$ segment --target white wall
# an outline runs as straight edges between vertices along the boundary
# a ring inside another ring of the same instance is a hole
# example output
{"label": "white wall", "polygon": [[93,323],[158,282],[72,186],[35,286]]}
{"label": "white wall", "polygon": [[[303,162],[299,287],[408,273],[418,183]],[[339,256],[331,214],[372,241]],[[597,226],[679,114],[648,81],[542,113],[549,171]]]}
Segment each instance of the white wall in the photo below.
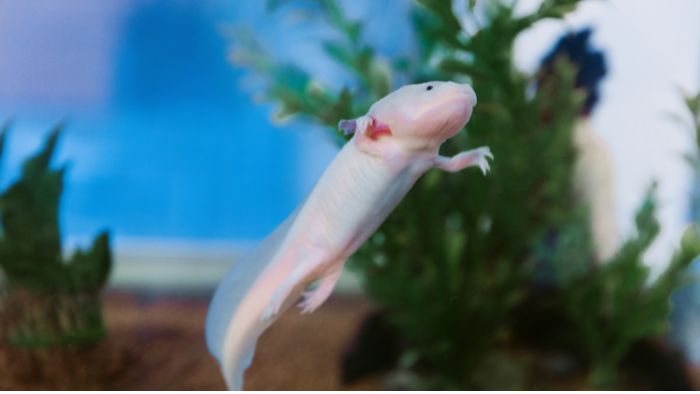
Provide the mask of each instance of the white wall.
{"label": "white wall", "polygon": [[[524,70],[534,70],[543,54],[566,29],[594,26],[593,43],[606,51],[610,76],[604,81],[601,103],[593,119],[594,128],[611,147],[616,178],[616,216],[622,237],[633,231],[634,214],[646,189],[655,178],[659,183],[658,195],[660,200],[659,218],[662,226],[662,233],[647,255],[647,263],[657,271],[667,263],[670,255],[677,245],[681,234],[688,222],[688,209],[691,180],[691,170],[681,157],[683,152],[692,152],[694,148],[691,133],[669,120],[667,113],[685,114],[678,88],[691,92],[700,90],[700,2],[692,0],[655,1],[649,0],[610,0],[606,1],[586,1],[564,22],[543,22],[521,36],[516,46],[516,59]],[[520,3],[523,8],[535,7],[541,1],[529,0]]]}

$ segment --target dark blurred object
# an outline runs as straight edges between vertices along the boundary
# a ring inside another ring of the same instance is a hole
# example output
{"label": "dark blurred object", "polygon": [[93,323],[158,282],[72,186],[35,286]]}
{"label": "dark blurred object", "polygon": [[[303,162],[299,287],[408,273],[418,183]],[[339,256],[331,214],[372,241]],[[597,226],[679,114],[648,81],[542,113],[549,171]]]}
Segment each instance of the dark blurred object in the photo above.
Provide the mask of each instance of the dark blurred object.
{"label": "dark blurred object", "polygon": [[[538,293],[522,303],[512,316],[513,331],[511,346],[496,353],[501,355],[501,362],[507,361],[528,371],[527,388],[548,387],[567,389],[582,389],[588,386],[581,377],[587,374],[588,366],[581,362],[585,355],[571,345],[577,338],[570,338],[573,322],[565,316],[556,301],[562,296],[552,291]],[[397,367],[400,353],[405,349],[400,332],[387,323],[388,313],[380,310],[369,314],[361,323],[354,338],[342,355],[341,373],[343,385],[352,384],[372,376],[385,373]],[[630,389],[653,390],[696,390],[690,378],[682,354],[662,341],[651,339],[642,339],[633,344],[620,364],[621,386]],[[504,381],[496,385],[503,386]]]}
{"label": "dark blurred object", "polygon": [[342,355],[341,370],[343,384],[351,384],[371,375],[386,372],[396,367],[400,352],[400,334],[397,329],[389,325],[386,320],[387,314],[381,311],[372,313],[362,321],[353,340]]}
{"label": "dark blurred object", "polygon": [[640,377],[647,383],[644,389],[659,390],[681,390],[686,391],[695,390],[689,377],[685,364],[685,360],[680,352],[659,340],[645,339],[639,341],[633,345],[621,364],[621,368],[630,375],[627,379],[636,379]]}
{"label": "dark blurred object", "polygon": [[[78,250],[66,261],[63,256],[58,216],[60,198],[63,188],[64,167],[54,171],[50,165],[61,130],[59,125],[49,135],[43,148],[34,156],[24,162],[20,179],[8,187],[0,196],[0,216],[3,231],[0,240],[0,266],[5,280],[2,287],[0,308],[0,339],[5,343],[15,347],[38,348],[60,345],[82,345],[96,342],[106,335],[102,315],[100,293],[108,278],[112,263],[112,259],[107,231],[100,233],[89,250]],[[0,143],[4,144],[7,126],[0,137]]]}
{"label": "dark blurred object", "polygon": [[[570,336],[573,331],[573,322],[563,312],[561,305],[561,294],[557,291],[541,292],[531,294],[512,315],[513,338],[516,343],[534,349],[541,353],[553,353],[567,356],[571,361],[566,368],[555,371],[549,371],[549,379],[562,379],[585,370],[586,366],[579,361],[585,359],[585,354],[575,347],[576,338]],[[686,370],[685,360],[680,352],[663,341],[656,339],[644,338],[633,343],[619,364],[622,387],[649,390],[694,390],[693,386]]]}
{"label": "dark blurred object", "polygon": [[[572,142],[575,154],[572,184],[576,205],[587,207],[594,254],[590,257],[598,263],[608,260],[614,255],[620,244],[618,227],[615,218],[615,196],[614,167],[611,152],[606,142],[594,131],[589,118],[599,100],[601,82],[606,73],[606,59],[604,53],[591,46],[590,41],[592,30],[588,28],[576,33],[568,33],[561,37],[547,55],[543,58],[538,75],[538,88],[545,88],[549,84],[561,89],[554,73],[556,63],[563,62],[572,67],[574,71],[574,90],[582,99],[572,136]],[[543,113],[545,119],[551,118],[551,114]],[[549,111],[559,111],[556,107]]]}
{"label": "dark blurred object", "polygon": [[543,59],[540,67],[541,73],[540,78],[545,78],[554,75],[554,65],[557,60],[564,58],[571,62],[577,70],[575,80],[575,88],[585,90],[586,96],[584,103],[581,109],[581,115],[586,116],[590,114],[600,98],[600,82],[607,73],[607,68],[605,58],[603,53],[591,47],[589,41],[592,31],[590,28],[586,28],[576,33],[570,33],[562,37],[553,48]]}

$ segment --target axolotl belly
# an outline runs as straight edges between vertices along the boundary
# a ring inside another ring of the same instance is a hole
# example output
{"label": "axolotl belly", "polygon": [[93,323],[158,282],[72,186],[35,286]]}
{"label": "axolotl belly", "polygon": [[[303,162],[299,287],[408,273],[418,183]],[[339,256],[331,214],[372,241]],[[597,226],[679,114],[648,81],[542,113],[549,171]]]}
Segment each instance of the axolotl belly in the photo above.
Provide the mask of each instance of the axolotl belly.
{"label": "axolotl belly", "polygon": [[[257,339],[276,318],[302,296],[300,307],[305,314],[314,311],[329,297],[339,278],[346,260],[371,236],[424,172],[433,167],[453,172],[476,165],[486,174],[491,153],[486,147],[470,150],[449,158],[438,155],[439,146],[448,138],[460,131],[469,119],[477,98],[470,86],[449,82],[432,82],[405,86],[374,104],[366,116],[340,122],[341,129],[355,134],[334,159],[303,204],[249,255],[237,262],[216,290],[207,319],[207,342],[209,349],[221,364],[222,372],[229,388],[242,389],[243,373],[251,363]],[[314,281],[319,283],[312,291],[305,291]]]}

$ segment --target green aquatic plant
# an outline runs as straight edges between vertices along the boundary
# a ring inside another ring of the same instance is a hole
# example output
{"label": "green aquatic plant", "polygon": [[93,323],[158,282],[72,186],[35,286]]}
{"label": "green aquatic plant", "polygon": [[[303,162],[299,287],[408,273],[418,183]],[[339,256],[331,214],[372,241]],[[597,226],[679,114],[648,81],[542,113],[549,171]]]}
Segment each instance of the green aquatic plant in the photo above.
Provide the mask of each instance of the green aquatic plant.
{"label": "green aquatic plant", "polygon": [[[5,278],[2,287],[2,339],[15,346],[28,347],[39,347],[68,344],[82,344],[97,341],[106,334],[102,316],[100,293],[108,278],[112,263],[108,232],[102,232],[97,236],[89,250],[78,250],[67,259],[63,257],[59,224],[59,204],[64,182],[65,168],[51,169],[51,162],[62,128],[58,125],[48,136],[42,149],[24,162],[19,179],[10,185],[0,195],[0,221],[2,228],[0,239],[0,270]],[[0,142],[4,147],[8,129],[5,125]]]}
{"label": "green aquatic plant", "polygon": [[[519,34],[537,22],[549,18],[561,18],[576,7],[578,0],[546,0],[530,14],[515,15],[513,1],[480,2],[478,29],[467,35],[448,0],[417,0],[410,15],[417,48],[410,56],[386,59],[367,43],[362,22],[347,18],[336,0],[310,0],[320,18],[335,29],[337,37],[322,44],[326,54],[343,66],[352,83],[338,90],[330,89],[299,66],[274,60],[250,35],[238,34],[231,59],[265,77],[264,99],[278,104],[277,118],[295,116],[325,126],[342,145],[343,139],[336,122],[364,114],[372,103],[403,81],[453,80],[472,83],[479,100],[466,131],[442,145],[446,155],[487,144],[495,156],[488,178],[473,170],[447,176],[438,171],[426,173],[378,231],[352,259],[352,268],[359,273],[367,293],[387,311],[387,319],[403,343],[395,368],[411,388],[537,388],[533,363],[513,354],[513,348],[543,348],[544,344],[527,340],[523,327],[551,325],[554,347],[570,352],[589,372],[589,383],[598,388],[617,384],[621,360],[637,340],[661,334],[669,312],[669,293],[683,283],[681,272],[700,250],[697,233],[691,228],[667,270],[651,285],[641,257],[658,232],[653,194],[649,194],[637,216],[636,233],[609,262],[595,264],[588,220],[588,207],[577,202],[573,191],[573,166],[576,155],[571,137],[584,96],[574,88],[575,68],[565,60],[556,61],[552,77],[544,79],[519,71],[513,63],[513,45]],[[466,17],[471,15],[477,2],[464,2]],[[273,9],[294,1],[269,1]]]}
{"label": "green aquatic plant", "polygon": [[691,94],[682,91],[682,96],[686,111],[686,114],[670,114],[671,119],[676,122],[679,126],[691,132],[694,140],[694,151],[686,153],[685,158],[690,165],[694,173],[694,189],[691,198],[691,213],[695,223],[700,223],[700,142],[700,93]]}
{"label": "green aquatic plant", "polygon": [[618,378],[617,373],[620,362],[636,341],[645,338],[661,337],[668,329],[668,319],[671,312],[670,297],[675,290],[689,282],[684,269],[700,254],[700,237],[695,227],[691,227],[684,233],[679,250],[672,256],[664,272],[650,284],[649,269],[643,262],[643,255],[658,234],[660,227],[654,215],[656,203],[651,191],[637,213],[635,222],[637,234],[622,245],[617,254],[600,266],[590,267],[585,264],[577,266],[577,259],[556,258],[558,278],[556,283],[561,295],[559,306],[571,323],[569,335],[581,354],[585,354],[591,369],[590,382],[597,387],[614,387]]}
{"label": "green aquatic plant", "polygon": [[[673,342],[680,346],[690,362],[696,362],[700,356],[697,345],[700,341],[697,331],[697,327],[700,320],[700,260],[696,259],[686,272],[692,283],[686,288],[674,295],[673,301],[674,307],[672,319],[672,331],[670,336]],[[692,187],[690,195],[690,215],[693,223],[700,224],[700,91],[693,94],[681,91],[686,110],[684,114],[678,113],[670,114],[672,120],[684,129],[689,131],[694,141],[691,152],[687,152],[685,158],[692,169]]]}

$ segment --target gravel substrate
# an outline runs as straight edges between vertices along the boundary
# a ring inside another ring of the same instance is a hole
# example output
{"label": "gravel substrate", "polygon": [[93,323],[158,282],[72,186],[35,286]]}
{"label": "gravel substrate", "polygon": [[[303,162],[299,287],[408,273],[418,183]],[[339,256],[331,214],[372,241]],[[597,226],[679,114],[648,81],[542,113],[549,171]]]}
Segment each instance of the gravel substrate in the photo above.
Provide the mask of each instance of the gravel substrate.
{"label": "gravel substrate", "polygon": [[[132,294],[111,292],[105,298],[105,313],[109,334],[103,342],[89,348],[35,351],[31,352],[0,347],[0,389],[78,389],[165,390],[217,390],[225,388],[216,363],[206,350],[203,334],[204,322],[208,300],[204,298],[169,297],[140,297]],[[313,314],[301,316],[297,310],[290,310],[264,334],[260,341],[252,367],[246,373],[246,389],[264,390],[273,389],[337,390],[350,389],[379,389],[378,383],[370,379],[349,387],[341,385],[339,365],[340,354],[350,341],[361,319],[371,310],[371,306],[365,299],[357,297],[332,297],[330,301]]]}

